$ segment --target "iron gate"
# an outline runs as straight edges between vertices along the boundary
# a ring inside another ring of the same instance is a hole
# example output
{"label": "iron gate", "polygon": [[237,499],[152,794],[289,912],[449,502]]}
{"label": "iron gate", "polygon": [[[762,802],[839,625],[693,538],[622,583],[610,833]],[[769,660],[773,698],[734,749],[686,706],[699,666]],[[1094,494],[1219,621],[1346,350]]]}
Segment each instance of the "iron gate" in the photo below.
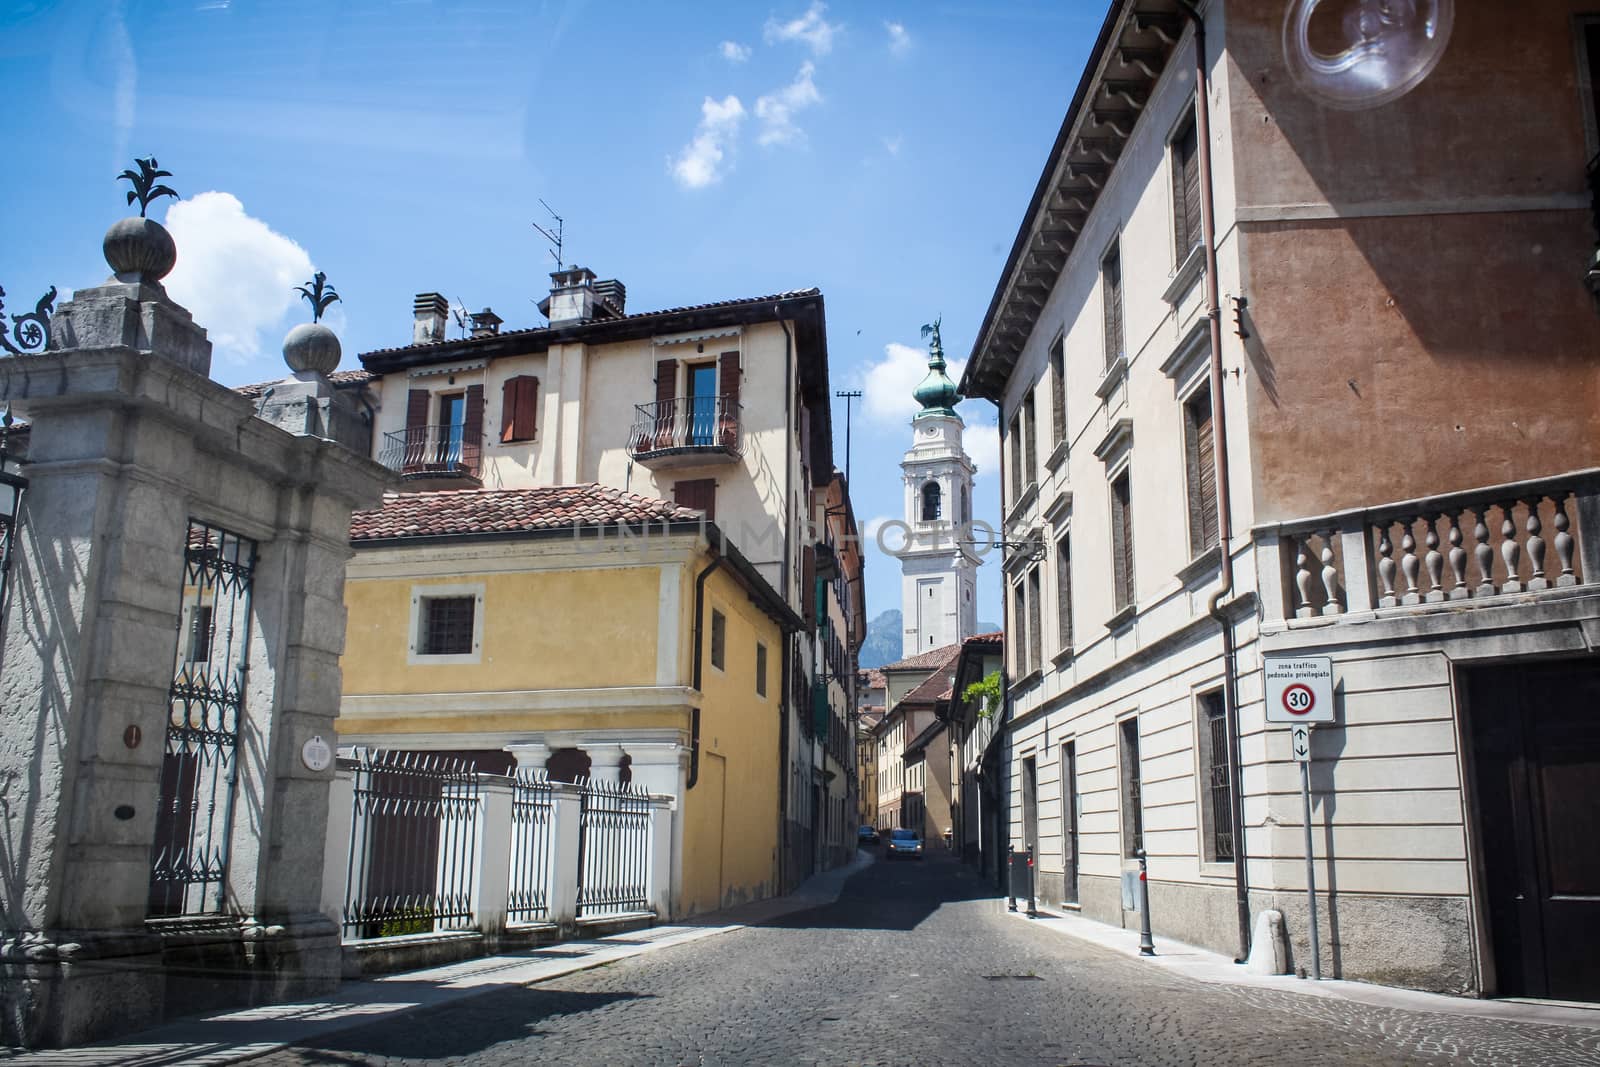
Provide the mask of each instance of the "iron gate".
{"label": "iron gate", "polygon": [[648,793],[633,791],[629,786],[592,781],[583,784],[580,822],[577,912],[579,918],[646,911],[648,906],[648,877],[651,806]]}
{"label": "iron gate", "polygon": [[180,622],[159,792],[148,907],[150,916],[191,915],[222,911],[225,905],[227,869],[237,758],[237,745],[247,675],[255,542],[212,525],[191,520],[187,533]]}

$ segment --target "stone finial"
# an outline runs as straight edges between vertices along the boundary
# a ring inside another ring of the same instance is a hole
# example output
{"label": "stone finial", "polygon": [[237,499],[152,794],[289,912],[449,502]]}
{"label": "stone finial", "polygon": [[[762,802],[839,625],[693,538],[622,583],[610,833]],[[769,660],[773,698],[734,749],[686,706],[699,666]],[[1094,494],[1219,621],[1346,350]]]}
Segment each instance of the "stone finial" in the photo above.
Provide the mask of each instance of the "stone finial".
{"label": "stone finial", "polygon": [[170,176],[170,172],[161,169],[153,156],[148,159],[135,159],[140,170],[127,169],[117,179],[129,180],[133,187],[126,193],[129,206],[137,200],[140,206],[140,216],[121,219],[107,231],[103,244],[105,258],[120,282],[158,282],[170,272],[176,261],[175,243],[164,227],[146,217],[148,203],[161,197],[179,195],[171,187],[157,182],[158,178]]}
{"label": "stone finial", "polygon": [[297,325],[286,336],[283,347],[284,358],[291,370],[298,374],[309,372],[324,377],[336,369],[343,354],[337,335],[328,327],[320,323],[321,317],[331,303],[342,300],[331,284],[327,283],[326,273],[318,271],[307,285],[294,287],[313,308],[313,322]]}

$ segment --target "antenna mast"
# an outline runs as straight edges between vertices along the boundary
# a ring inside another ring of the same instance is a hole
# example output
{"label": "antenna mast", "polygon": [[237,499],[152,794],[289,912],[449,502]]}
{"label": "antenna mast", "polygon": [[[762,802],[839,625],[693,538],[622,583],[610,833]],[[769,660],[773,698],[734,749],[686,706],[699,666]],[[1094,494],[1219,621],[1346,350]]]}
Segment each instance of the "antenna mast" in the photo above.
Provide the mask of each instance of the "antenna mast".
{"label": "antenna mast", "polygon": [[554,246],[548,249],[559,270],[564,268],[563,249],[564,221],[546,202],[539,198],[540,203],[554,220],[553,231],[535,222],[530,224]]}

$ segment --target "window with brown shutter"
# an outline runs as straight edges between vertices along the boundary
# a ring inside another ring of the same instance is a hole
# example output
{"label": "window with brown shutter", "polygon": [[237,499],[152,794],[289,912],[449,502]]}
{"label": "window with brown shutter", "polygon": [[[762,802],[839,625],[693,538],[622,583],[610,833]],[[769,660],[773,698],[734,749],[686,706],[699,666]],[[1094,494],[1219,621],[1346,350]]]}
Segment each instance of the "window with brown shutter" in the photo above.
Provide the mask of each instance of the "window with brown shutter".
{"label": "window with brown shutter", "polygon": [[427,389],[413,389],[408,391],[405,430],[405,444],[402,471],[410,471],[418,468],[424,461],[428,437],[428,423],[431,395]]}
{"label": "window with brown shutter", "polygon": [[484,437],[483,425],[485,406],[485,396],[482,384],[467,386],[465,394],[465,406],[461,455],[461,463],[464,470],[475,476],[481,472],[481,460]]}
{"label": "window with brown shutter", "polygon": [[1064,535],[1057,542],[1056,572],[1058,621],[1058,641],[1061,650],[1071,649],[1073,642],[1073,631],[1071,585],[1071,560],[1070,537]]}
{"label": "window with brown shutter", "polygon": [[536,436],[538,378],[531,376],[516,376],[506,380],[503,385],[503,401],[500,439],[502,443],[534,440]]}
{"label": "window with brown shutter", "polygon": [[800,591],[803,603],[803,618],[808,628],[816,625],[816,598],[815,594],[816,580],[816,553],[814,545],[806,544],[801,551],[801,573],[802,583]]}
{"label": "window with brown shutter", "polygon": [[1011,497],[1010,506],[1014,507],[1021,498],[1023,486],[1022,453],[1022,430],[1021,415],[1019,411],[1012,419],[1009,426],[1011,470]]}
{"label": "window with brown shutter", "polygon": [[1191,555],[1198,556],[1218,543],[1219,535],[1214,444],[1211,397],[1208,388],[1201,390],[1184,404],[1185,436]]}
{"label": "window with brown shutter", "polygon": [[708,520],[715,521],[715,479],[693,479],[677,481],[673,486],[674,500],[679,506],[704,512]]}
{"label": "window with brown shutter", "polygon": [[720,357],[720,376],[719,389],[721,400],[721,410],[719,414],[719,434],[722,446],[728,448],[736,448],[738,441],[741,383],[740,352],[723,352]]}
{"label": "window with brown shutter", "polygon": [[1029,659],[1032,669],[1042,668],[1042,593],[1041,566],[1035,565],[1028,572],[1028,629]]}
{"label": "window with brown shutter", "polygon": [[1066,406],[1064,348],[1064,336],[1056,339],[1050,351],[1052,409],[1052,448],[1060,445],[1066,438]]}
{"label": "window with brown shutter", "polygon": [[1034,390],[1030,389],[1025,397],[1024,406],[1024,426],[1026,438],[1023,442],[1026,483],[1035,484],[1038,480],[1037,461],[1038,445],[1036,413]]}
{"label": "window with brown shutter", "polygon": [[1133,527],[1131,509],[1131,490],[1129,473],[1125,471],[1111,483],[1111,502],[1113,569],[1116,609],[1120,611],[1134,603]]}
{"label": "window with brown shutter", "polygon": [[673,428],[677,380],[677,360],[667,359],[656,363],[655,448],[671,447],[673,439]]}
{"label": "window with brown shutter", "polygon": [[1201,235],[1201,218],[1197,128],[1191,116],[1171,142],[1171,166],[1173,186],[1174,230],[1177,263],[1181,265],[1189,253],[1199,242]]}
{"label": "window with brown shutter", "polygon": [[1122,278],[1119,242],[1114,242],[1102,262],[1102,279],[1105,346],[1105,360],[1108,367],[1124,354],[1124,338]]}

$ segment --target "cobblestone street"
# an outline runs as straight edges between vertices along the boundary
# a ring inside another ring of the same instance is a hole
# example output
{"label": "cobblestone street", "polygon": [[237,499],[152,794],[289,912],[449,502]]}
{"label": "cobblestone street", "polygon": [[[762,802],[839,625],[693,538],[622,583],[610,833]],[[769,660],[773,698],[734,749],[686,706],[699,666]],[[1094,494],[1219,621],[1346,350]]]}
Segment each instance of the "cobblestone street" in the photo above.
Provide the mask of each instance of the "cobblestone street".
{"label": "cobblestone street", "polygon": [[935,859],[919,864],[875,864],[853,878],[833,905],[529,987],[501,990],[448,1007],[338,1034],[313,1045],[288,1049],[253,1062],[271,1064],[399,1063],[726,1064],[976,1064],[1011,1065],[1406,1064],[1561,1065],[1600,1064],[1600,1029],[1510,1023],[1380,1008],[1282,991],[1195,982],[1067,937],[1046,935],[1011,917],[974,876],[952,862]]}

